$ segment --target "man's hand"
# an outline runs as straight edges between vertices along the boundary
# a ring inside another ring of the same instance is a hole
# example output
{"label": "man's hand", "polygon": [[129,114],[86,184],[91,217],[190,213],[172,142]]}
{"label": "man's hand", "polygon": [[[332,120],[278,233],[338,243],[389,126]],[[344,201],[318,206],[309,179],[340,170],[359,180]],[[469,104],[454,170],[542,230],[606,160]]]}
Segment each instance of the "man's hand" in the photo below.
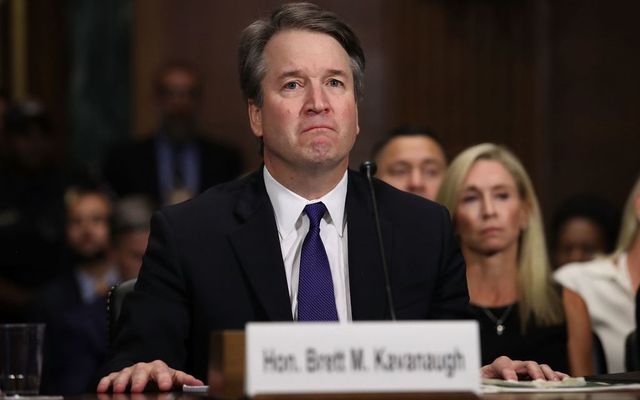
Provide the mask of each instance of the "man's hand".
{"label": "man's hand", "polygon": [[97,393],[105,393],[111,388],[114,393],[124,393],[130,385],[130,393],[141,393],[149,382],[155,382],[160,391],[170,391],[176,386],[180,386],[184,384],[191,385],[203,385],[202,381],[192,376],[181,371],[170,368],[167,364],[160,360],[156,360],[150,363],[138,363],[130,367],[125,368],[118,372],[114,372],[101,379],[97,387]]}
{"label": "man's hand", "polygon": [[534,361],[526,361],[512,360],[504,355],[496,359],[492,363],[481,368],[481,378],[487,378],[500,379],[518,381],[518,375],[523,376],[527,376],[532,380],[540,379],[554,381],[559,381],[569,376],[561,372],[553,371],[547,364],[539,364]]}

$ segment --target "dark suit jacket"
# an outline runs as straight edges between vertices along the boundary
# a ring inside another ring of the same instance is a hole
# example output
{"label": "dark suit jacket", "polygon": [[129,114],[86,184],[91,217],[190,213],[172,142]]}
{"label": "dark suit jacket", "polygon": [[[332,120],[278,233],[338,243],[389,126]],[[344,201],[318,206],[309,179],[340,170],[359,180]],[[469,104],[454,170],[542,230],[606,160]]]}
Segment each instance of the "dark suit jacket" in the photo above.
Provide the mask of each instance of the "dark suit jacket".
{"label": "dark suit jacket", "polygon": [[[239,180],[212,188],[193,200],[167,208],[155,214],[148,248],[135,290],[124,302],[113,355],[102,373],[111,372],[140,361],[163,360],[173,367],[193,374],[200,379],[206,379],[209,333],[221,329],[243,329],[247,321],[292,321],[291,308],[273,208],[266,191],[261,171]],[[464,260],[452,234],[450,218],[445,208],[416,196],[404,193],[376,180],[375,184],[397,317],[401,319],[439,319],[464,317],[468,300]],[[383,320],[389,318],[383,274],[378,249],[372,207],[366,180],[355,172],[349,172],[346,208],[348,227],[348,264],[352,320]]]}
{"label": "dark suit jacket", "polygon": [[107,351],[106,297],[101,297],[88,304],[82,301],[78,283],[73,273],[69,273],[45,287],[39,295],[32,313],[32,320],[46,323],[41,388],[41,394],[74,395],[86,393],[94,382],[95,375],[104,362]]}
{"label": "dark suit jacket", "polygon": [[[158,178],[158,164],[155,141],[156,135],[142,140],[137,140],[116,146],[109,153],[104,164],[103,173],[105,180],[119,196],[142,194],[146,196],[157,204],[162,204]],[[242,172],[242,162],[236,150],[226,146],[201,139],[196,139],[196,145],[200,152],[200,192],[214,185],[234,179]]]}

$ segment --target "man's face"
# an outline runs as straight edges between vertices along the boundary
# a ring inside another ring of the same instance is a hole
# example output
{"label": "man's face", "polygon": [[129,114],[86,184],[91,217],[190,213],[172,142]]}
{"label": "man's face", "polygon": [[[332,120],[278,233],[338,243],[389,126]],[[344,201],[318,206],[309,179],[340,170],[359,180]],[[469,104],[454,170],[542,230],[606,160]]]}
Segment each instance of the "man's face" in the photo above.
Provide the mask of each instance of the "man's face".
{"label": "man's face", "polygon": [[67,222],[66,233],[68,245],[76,256],[81,260],[91,260],[104,256],[109,246],[109,224],[110,206],[106,198],[102,195],[90,193],[92,194],[82,194],[76,199],[72,201],[67,210]]}
{"label": "man's face", "polygon": [[260,108],[254,102],[249,102],[249,114],[252,130],[257,137],[264,138],[264,163],[272,173],[281,174],[304,171],[308,172],[345,169],[348,164],[348,155],[354,143],[359,130],[353,77],[347,53],[336,40],[326,34],[300,30],[288,30],[276,34],[268,41],[263,54],[266,72],[261,84],[264,102]]}
{"label": "man's face", "polygon": [[162,78],[158,95],[158,102],[164,123],[169,130],[191,130],[192,126],[194,122],[199,99],[198,88],[198,82],[191,72],[180,68],[175,68],[167,71]]}
{"label": "man's face", "polygon": [[401,190],[416,194],[431,200],[435,200],[446,169],[446,159],[443,151],[437,142],[425,136],[400,136],[391,140],[380,152],[377,158],[378,172],[377,176],[384,181]]}

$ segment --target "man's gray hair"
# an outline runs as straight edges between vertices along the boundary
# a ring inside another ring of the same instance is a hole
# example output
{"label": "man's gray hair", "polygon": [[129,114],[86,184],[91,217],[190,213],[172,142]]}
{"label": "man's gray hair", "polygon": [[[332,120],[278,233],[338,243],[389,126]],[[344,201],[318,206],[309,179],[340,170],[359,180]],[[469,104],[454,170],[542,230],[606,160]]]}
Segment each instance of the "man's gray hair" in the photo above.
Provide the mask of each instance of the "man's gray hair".
{"label": "man's gray hair", "polygon": [[327,34],[336,39],[348,54],[353,75],[355,96],[358,100],[362,95],[365,64],[365,56],[358,39],[350,27],[333,12],[327,11],[312,3],[289,3],[281,6],[269,17],[255,21],[242,32],[239,49],[239,71],[241,87],[246,100],[252,100],[258,107],[262,106],[263,96],[260,84],[266,72],[263,55],[264,49],[267,43],[276,33],[286,30],[303,30]]}

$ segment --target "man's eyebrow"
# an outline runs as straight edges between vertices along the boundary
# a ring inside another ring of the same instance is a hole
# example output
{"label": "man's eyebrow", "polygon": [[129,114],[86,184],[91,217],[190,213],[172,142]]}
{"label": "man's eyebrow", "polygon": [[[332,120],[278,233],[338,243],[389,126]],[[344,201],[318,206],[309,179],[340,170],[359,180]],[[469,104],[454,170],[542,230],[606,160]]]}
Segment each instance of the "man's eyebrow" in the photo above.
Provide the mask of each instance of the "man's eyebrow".
{"label": "man's eyebrow", "polygon": [[391,166],[410,166],[410,164],[408,161],[404,160],[395,160],[388,165]]}
{"label": "man's eyebrow", "polygon": [[[299,68],[294,70],[286,70],[279,75],[277,79],[281,80],[292,77],[297,77],[302,75],[302,72]],[[346,71],[339,69],[329,69],[326,73],[327,76],[332,76],[347,77],[348,75]]]}
{"label": "man's eyebrow", "polygon": [[441,159],[438,158],[434,156],[433,157],[429,156],[421,160],[420,163],[423,164],[429,165],[433,164],[438,165],[442,165],[444,164]]}
{"label": "man's eyebrow", "polygon": [[347,76],[347,74],[344,70],[338,69],[329,69],[327,75],[332,76]]}
{"label": "man's eyebrow", "polygon": [[295,70],[289,70],[285,71],[278,76],[278,80],[279,78],[280,80],[292,77],[296,77],[301,75],[301,70],[297,69]]}

